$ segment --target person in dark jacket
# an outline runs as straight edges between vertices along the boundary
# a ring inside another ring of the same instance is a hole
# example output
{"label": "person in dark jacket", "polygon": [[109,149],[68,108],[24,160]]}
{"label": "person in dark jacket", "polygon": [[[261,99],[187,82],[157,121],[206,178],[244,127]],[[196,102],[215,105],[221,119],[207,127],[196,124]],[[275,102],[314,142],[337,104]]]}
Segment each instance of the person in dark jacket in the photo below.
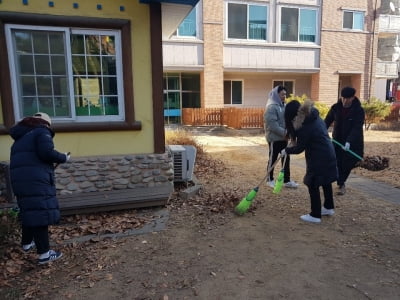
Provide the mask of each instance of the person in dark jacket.
{"label": "person in dark jacket", "polygon": [[[334,213],[334,204],[332,186],[332,182],[337,180],[338,173],[334,148],[323,120],[320,118],[318,110],[314,107],[311,101],[305,101],[302,106],[297,100],[293,100],[286,105],[285,114],[285,121],[288,134],[293,142],[280,152],[282,156],[290,154],[299,154],[305,151],[306,171],[303,182],[308,187],[311,203],[311,213],[299,217],[304,221],[315,223],[321,223],[321,215],[327,215],[332,216]],[[322,186],[324,196],[324,205],[321,207],[320,187]]]}
{"label": "person in dark jacket", "polygon": [[69,160],[69,154],[61,153],[55,150],[53,142],[54,132],[50,129],[51,121],[50,117],[44,113],[38,112],[34,116],[25,118],[10,129],[10,135],[15,140],[11,148],[10,161],[10,173],[12,188],[17,200],[20,211],[20,218],[22,230],[22,244],[23,250],[28,251],[36,246],[39,257],[38,262],[42,264],[55,260],[61,257],[62,253],[50,249],[49,242],[48,226],[59,223],[60,218],[60,214],[58,202],[56,195],[55,176],[54,172],[55,164],[64,163]]}
{"label": "person in dark jacket", "polygon": [[344,87],[341,91],[341,99],[331,107],[325,119],[326,128],[329,128],[333,122],[333,127],[332,138],[344,146],[342,147],[336,144],[334,145],[336,154],[339,176],[337,182],[339,190],[337,194],[340,195],[344,195],[346,191],[345,187],[345,183],[352,170],[356,165],[359,160],[347,150],[351,150],[362,158],[364,153],[364,145],[363,128],[365,117],[365,113],[362,107],[359,99],[355,96],[356,90],[351,87]]}

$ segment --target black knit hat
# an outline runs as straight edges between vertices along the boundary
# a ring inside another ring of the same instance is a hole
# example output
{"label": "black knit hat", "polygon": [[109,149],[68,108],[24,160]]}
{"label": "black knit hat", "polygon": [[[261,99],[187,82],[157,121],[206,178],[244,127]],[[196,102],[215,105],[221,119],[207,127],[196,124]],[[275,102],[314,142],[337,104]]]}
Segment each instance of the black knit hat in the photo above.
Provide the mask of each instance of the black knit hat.
{"label": "black knit hat", "polygon": [[344,98],[350,98],[354,96],[356,92],[356,90],[354,88],[350,87],[344,87],[341,91],[341,96]]}
{"label": "black knit hat", "polygon": [[296,117],[298,110],[300,106],[300,102],[296,100],[291,100],[285,107],[285,112],[284,114],[285,118],[285,122],[290,122]]}

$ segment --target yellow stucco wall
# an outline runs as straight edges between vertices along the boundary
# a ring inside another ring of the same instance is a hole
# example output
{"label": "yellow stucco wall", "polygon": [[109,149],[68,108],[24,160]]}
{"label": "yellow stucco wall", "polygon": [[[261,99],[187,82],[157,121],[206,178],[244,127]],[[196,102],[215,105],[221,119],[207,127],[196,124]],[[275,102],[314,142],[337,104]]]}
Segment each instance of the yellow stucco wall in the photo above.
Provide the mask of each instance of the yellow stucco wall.
{"label": "yellow stucco wall", "polygon": [[[10,0],[3,0],[0,4],[0,11],[9,11],[69,16],[81,16],[122,19],[127,19],[131,20],[132,39],[133,83],[135,107],[135,120],[142,122],[142,130],[138,131],[67,133],[56,133],[55,144],[57,150],[64,152],[70,151],[73,156],[110,155],[145,153],[154,153],[153,132],[153,126],[151,70],[150,43],[149,12],[149,6],[145,4],[140,4],[138,0],[76,0],[72,1],[66,0],[54,0],[54,7],[49,7],[49,0],[29,0],[27,5],[23,5],[22,1]],[[0,135],[0,161],[8,160],[10,147],[13,139],[6,135]],[[79,8],[73,9],[73,3],[79,3]],[[102,4],[102,10],[97,10],[97,4]],[[120,6],[124,6],[125,10],[120,12]],[[3,124],[3,119],[1,114],[0,123]]]}

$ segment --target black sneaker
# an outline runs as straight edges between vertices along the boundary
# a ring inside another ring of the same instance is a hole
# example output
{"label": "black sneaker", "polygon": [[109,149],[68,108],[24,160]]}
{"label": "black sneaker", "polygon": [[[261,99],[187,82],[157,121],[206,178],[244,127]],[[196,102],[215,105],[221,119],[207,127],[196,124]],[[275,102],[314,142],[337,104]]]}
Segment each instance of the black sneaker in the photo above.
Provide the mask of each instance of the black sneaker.
{"label": "black sneaker", "polygon": [[62,257],[62,253],[61,252],[57,252],[53,250],[49,250],[49,256],[45,258],[40,259],[39,257],[38,262],[40,264],[45,264],[58,259]]}
{"label": "black sneaker", "polygon": [[339,191],[338,189],[337,195],[345,195],[346,191],[346,189],[344,185],[340,186],[339,187]]}

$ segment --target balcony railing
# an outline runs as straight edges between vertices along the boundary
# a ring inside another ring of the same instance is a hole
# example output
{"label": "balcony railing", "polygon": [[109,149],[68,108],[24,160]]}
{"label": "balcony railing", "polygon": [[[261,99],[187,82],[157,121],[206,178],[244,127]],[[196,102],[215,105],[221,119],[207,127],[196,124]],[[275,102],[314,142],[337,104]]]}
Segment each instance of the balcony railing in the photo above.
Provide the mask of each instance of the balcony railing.
{"label": "balcony railing", "polygon": [[399,71],[398,63],[396,62],[380,61],[382,62],[377,62],[376,67],[376,77],[387,78],[397,78],[398,76],[398,69]]}
{"label": "balcony railing", "polygon": [[400,33],[400,16],[394,15],[380,15],[379,18],[379,32],[385,32]]}

